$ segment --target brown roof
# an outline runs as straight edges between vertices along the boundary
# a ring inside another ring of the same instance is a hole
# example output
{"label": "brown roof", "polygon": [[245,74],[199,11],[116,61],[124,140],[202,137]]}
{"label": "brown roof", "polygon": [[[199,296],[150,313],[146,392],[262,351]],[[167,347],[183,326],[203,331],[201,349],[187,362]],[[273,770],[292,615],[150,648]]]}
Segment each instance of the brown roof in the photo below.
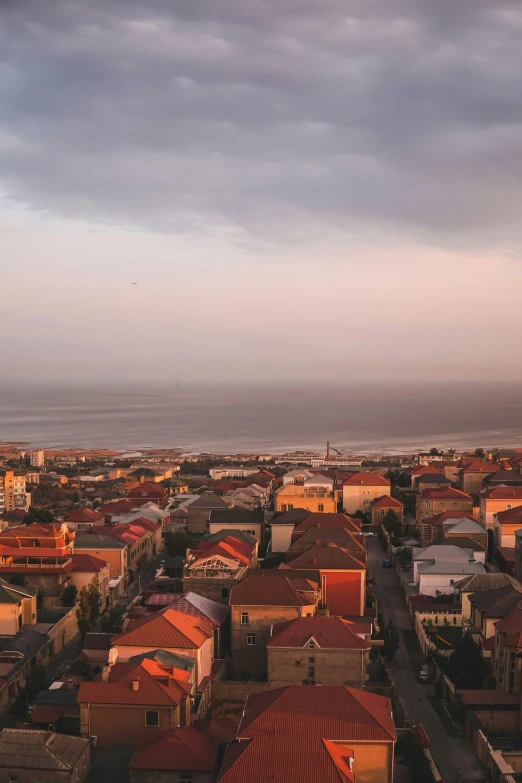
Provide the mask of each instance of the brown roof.
{"label": "brown roof", "polygon": [[157,770],[203,772],[213,772],[220,741],[218,739],[189,726],[185,726],[147,738],[141,745],[130,761],[129,768],[136,770]]}
{"label": "brown roof", "polygon": [[103,521],[104,517],[103,513],[86,508],[80,510],[69,512],[64,519],[65,522],[83,523],[88,522],[95,523],[99,521]]}
{"label": "brown roof", "polygon": [[501,524],[516,524],[522,526],[522,505],[506,510],[499,512],[495,515]]}
{"label": "brown roof", "polygon": [[73,566],[72,572],[80,572],[97,573],[109,564],[97,557],[86,554],[73,554],[72,558]]}
{"label": "brown roof", "polygon": [[353,486],[357,485],[372,486],[390,486],[390,481],[377,473],[367,472],[363,472],[361,473],[356,473],[344,481],[343,486]]}
{"label": "brown roof", "polygon": [[317,591],[318,587],[317,583],[304,580],[297,580],[284,574],[278,570],[262,574],[258,572],[250,575],[233,587],[230,597],[230,605],[245,606],[296,606],[311,605],[311,597],[303,595],[304,592]]}
{"label": "brown roof", "polygon": [[[151,706],[164,706],[177,705],[183,696],[190,693],[191,687],[188,681],[190,676],[189,672],[160,664],[156,661],[146,658],[137,663],[118,663],[110,668],[108,681],[104,682],[100,679],[90,682],[83,681],[80,685],[77,700],[79,704],[85,703],[142,705]],[[134,689],[133,684],[138,681],[138,690]]]}
{"label": "brown roof", "polygon": [[469,463],[468,463],[461,468],[462,473],[480,473],[488,475],[498,471],[500,469],[499,466],[493,463],[479,460],[475,460]]}
{"label": "brown roof", "polygon": [[305,533],[292,543],[287,552],[291,554],[297,554],[310,549],[317,545],[328,543],[332,543],[347,550],[356,552],[358,557],[366,560],[366,552],[363,537],[359,535],[355,535],[349,530],[342,528],[314,527],[308,529]]}
{"label": "brown roof", "polygon": [[456,510],[449,510],[422,520],[421,524],[427,524],[436,526],[441,525],[446,521],[453,519],[469,519],[476,522],[476,518],[469,512]]}
{"label": "brown roof", "polygon": [[469,598],[470,603],[480,611],[485,617],[503,618],[508,616],[522,599],[522,586],[511,584],[493,589],[471,594]]}
{"label": "brown roof", "polygon": [[470,549],[476,552],[485,552],[486,550],[484,546],[476,542],[471,538],[467,536],[453,536],[443,540],[439,545],[446,546],[456,546],[460,548]]}
{"label": "brown roof", "polygon": [[451,487],[446,488],[441,488],[425,489],[421,491],[421,498],[426,499],[436,499],[460,500],[467,499],[471,501],[472,499],[468,494],[460,490],[455,489]]}
{"label": "brown roof", "polygon": [[[291,561],[291,568],[316,568],[324,570],[332,569],[339,570],[364,570],[366,558],[365,554],[357,557],[351,552],[332,543],[318,544]],[[286,566],[282,563],[281,568]]]}
{"label": "brown roof", "polygon": [[500,485],[492,488],[485,492],[484,497],[487,499],[518,499],[522,500],[522,486],[509,486]]}
{"label": "brown roof", "polygon": [[384,495],[380,497],[375,499],[371,504],[372,508],[393,508],[402,509],[404,508],[404,504],[389,495]]}
{"label": "brown roof", "polygon": [[313,513],[295,527],[293,532],[293,536],[299,535],[303,533],[311,527],[343,528],[355,533],[360,533],[361,527],[361,523],[359,519],[354,519],[343,513]]}
{"label": "brown roof", "polygon": [[354,628],[353,624],[339,617],[323,617],[319,616],[297,618],[288,622],[279,623],[274,626],[272,636],[268,642],[266,647],[303,648],[313,638],[318,648],[332,649],[361,650],[369,649],[371,645],[365,640],[358,636]]}

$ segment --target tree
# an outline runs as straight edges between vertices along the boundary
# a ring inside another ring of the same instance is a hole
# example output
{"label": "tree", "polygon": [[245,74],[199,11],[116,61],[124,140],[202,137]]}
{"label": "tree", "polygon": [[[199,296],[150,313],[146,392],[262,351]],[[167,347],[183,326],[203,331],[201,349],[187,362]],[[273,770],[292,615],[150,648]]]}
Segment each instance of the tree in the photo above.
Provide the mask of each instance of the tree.
{"label": "tree", "polygon": [[437,448],[433,447],[432,447],[429,452],[430,455],[435,456],[440,454],[441,453]]}
{"label": "tree", "polygon": [[190,533],[184,530],[177,530],[175,531],[169,531],[164,534],[165,547],[169,557],[174,557],[178,556],[185,557],[186,550],[195,546],[201,540],[202,536],[198,534]]}
{"label": "tree", "polygon": [[401,531],[401,524],[399,519],[396,513],[393,509],[389,509],[384,518],[382,523],[390,535],[394,536],[398,535]]}
{"label": "tree", "polygon": [[481,689],[487,672],[486,664],[478,646],[469,631],[462,636],[448,660],[447,669],[447,674],[457,689]]}
{"label": "tree", "polygon": [[121,633],[123,618],[124,613],[115,607],[111,607],[101,618],[101,631],[105,633]]}
{"label": "tree", "polygon": [[382,648],[385,657],[388,663],[392,661],[399,646],[399,635],[392,619],[390,619],[387,625],[385,625],[383,616],[379,613],[378,618],[379,632],[376,638],[384,640],[384,644]]}
{"label": "tree", "polygon": [[80,503],[80,496],[77,490],[75,490],[72,500],[73,504],[77,504]]}
{"label": "tree", "polygon": [[100,610],[102,602],[101,595],[99,591],[95,585],[91,583],[88,589],[88,598],[91,610],[90,617],[91,626],[96,622],[100,615]]}
{"label": "tree", "polygon": [[484,458],[485,456],[485,452],[483,448],[476,448],[474,453],[477,458]]}
{"label": "tree", "polygon": [[25,524],[29,524],[33,523],[40,524],[51,524],[54,520],[54,516],[52,512],[46,509],[39,509],[32,507],[29,510],[28,514],[24,521]]}
{"label": "tree", "polygon": [[91,625],[91,605],[89,591],[86,587],[83,587],[79,593],[78,602],[78,607],[76,611],[76,615],[78,627],[81,637],[82,644]]}
{"label": "tree", "polygon": [[78,592],[77,585],[71,584],[64,588],[62,595],[62,601],[63,605],[67,607],[71,607],[75,605]]}
{"label": "tree", "polygon": [[26,586],[26,580],[25,575],[19,572],[14,572],[10,577],[10,583],[14,585],[22,586]]}

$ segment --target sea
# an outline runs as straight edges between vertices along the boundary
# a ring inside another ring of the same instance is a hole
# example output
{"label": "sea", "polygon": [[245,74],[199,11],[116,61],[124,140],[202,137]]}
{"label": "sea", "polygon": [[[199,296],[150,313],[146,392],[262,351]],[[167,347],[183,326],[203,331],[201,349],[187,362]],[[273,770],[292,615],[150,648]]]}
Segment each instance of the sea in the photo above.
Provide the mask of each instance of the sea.
{"label": "sea", "polygon": [[325,450],[327,440],[343,452],[359,454],[405,453],[432,448],[522,447],[522,384],[452,384],[448,383],[375,385],[279,385],[192,386],[176,385],[151,387],[125,383],[109,385],[4,384],[0,380],[0,442],[13,441],[26,443],[34,448],[103,447],[121,450],[147,448],[178,448],[191,453],[279,453],[294,450]]}

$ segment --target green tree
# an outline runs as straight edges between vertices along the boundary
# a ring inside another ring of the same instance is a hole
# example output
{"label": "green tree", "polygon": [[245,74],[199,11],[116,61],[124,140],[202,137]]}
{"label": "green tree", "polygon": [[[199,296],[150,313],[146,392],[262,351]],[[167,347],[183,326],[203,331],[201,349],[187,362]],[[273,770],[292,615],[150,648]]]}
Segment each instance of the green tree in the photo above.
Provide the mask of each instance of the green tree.
{"label": "green tree", "polygon": [[84,586],[79,593],[78,601],[78,607],[76,611],[76,615],[78,627],[80,633],[82,644],[85,638],[85,636],[91,626],[91,604],[89,590]]}
{"label": "green tree", "polygon": [[14,572],[10,577],[10,583],[14,585],[22,586],[26,586],[26,579],[24,574],[19,572]]}
{"label": "green tree", "polygon": [[483,448],[477,448],[474,453],[477,458],[483,458],[486,456]]}
{"label": "green tree", "polygon": [[483,657],[478,646],[473,639],[471,634],[468,632],[462,636],[448,660],[447,669],[447,674],[457,689],[481,689],[487,672],[487,667]]}
{"label": "green tree", "polygon": [[63,605],[67,607],[71,607],[75,605],[78,592],[76,585],[71,584],[64,588],[62,595],[62,601]]}
{"label": "green tree", "polygon": [[96,622],[100,615],[100,610],[102,602],[101,595],[99,591],[95,585],[91,583],[88,589],[88,598],[91,610],[90,617],[91,627]]}
{"label": "green tree", "polygon": [[396,513],[393,509],[389,509],[384,518],[382,523],[388,532],[393,536],[398,535],[401,531],[401,524],[399,519]]}
{"label": "green tree", "polygon": [[185,557],[186,550],[195,546],[202,539],[202,535],[191,533],[183,530],[167,531],[164,536],[165,547],[169,557],[174,557],[178,556]]}
{"label": "green tree", "polygon": [[115,607],[111,607],[101,618],[101,631],[105,633],[121,633],[123,618],[124,613]]}
{"label": "green tree", "polygon": [[437,448],[433,447],[432,447],[429,452],[430,455],[435,456],[440,454],[441,453]]}
{"label": "green tree", "polygon": [[29,524],[33,523],[40,524],[51,524],[54,520],[54,516],[52,512],[46,509],[39,509],[31,507],[25,520],[25,524]]}
{"label": "green tree", "polygon": [[76,490],[73,495],[72,501],[74,505],[80,503],[80,496],[77,490]]}

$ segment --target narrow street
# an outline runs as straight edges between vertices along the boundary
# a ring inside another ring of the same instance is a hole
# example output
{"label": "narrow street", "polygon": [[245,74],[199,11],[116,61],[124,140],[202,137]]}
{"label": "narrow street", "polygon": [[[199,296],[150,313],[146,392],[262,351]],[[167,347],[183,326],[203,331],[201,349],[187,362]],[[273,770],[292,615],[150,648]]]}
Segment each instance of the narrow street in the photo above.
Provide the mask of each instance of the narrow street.
{"label": "narrow street", "polygon": [[384,616],[387,623],[391,617],[399,631],[400,639],[399,648],[389,668],[398,690],[413,720],[422,724],[430,740],[432,755],[440,771],[447,783],[479,783],[486,779],[485,773],[476,756],[471,743],[464,739],[450,737],[440,719],[428,700],[427,696],[434,693],[433,685],[420,684],[417,680],[417,674],[422,660],[422,653],[418,643],[406,645],[404,633],[412,630],[412,622],[407,609],[405,598],[394,569],[383,569],[382,562],[386,556],[382,550],[377,536],[368,538],[369,573],[374,577],[379,609]]}

